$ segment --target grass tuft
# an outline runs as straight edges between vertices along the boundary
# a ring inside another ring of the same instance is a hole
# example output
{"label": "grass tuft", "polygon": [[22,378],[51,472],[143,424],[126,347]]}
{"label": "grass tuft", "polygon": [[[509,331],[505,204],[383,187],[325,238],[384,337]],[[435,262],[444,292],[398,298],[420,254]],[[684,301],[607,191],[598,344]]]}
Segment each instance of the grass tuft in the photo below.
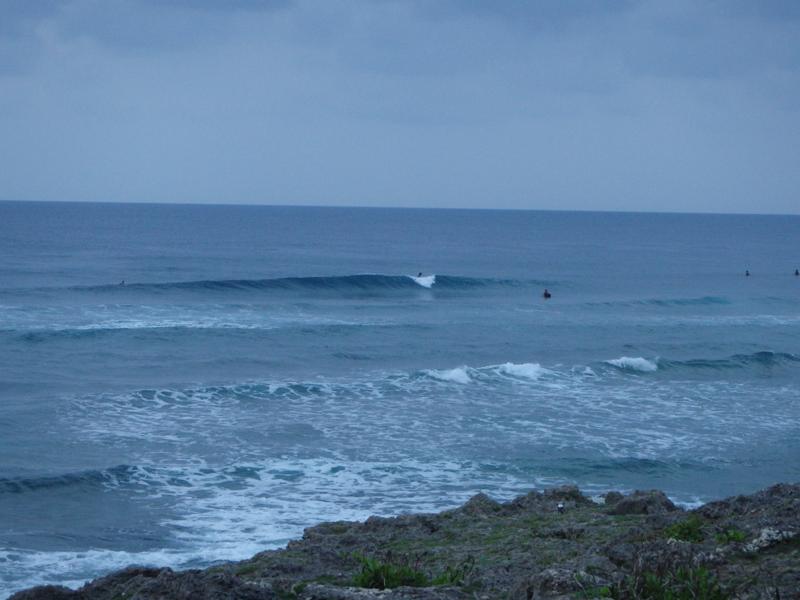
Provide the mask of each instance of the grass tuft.
{"label": "grass tuft", "polygon": [[437,576],[432,580],[432,584],[436,586],[442,585],[445,586],[459,586],[463,585],[465,581],[471,574],[475,567],[475,561],[474,557],[470,556],[459,564],[455,567],[447,566],[444,572]]}
{"label": "grass tuft", "polygon": [[703,521],[698,515],[691,515],[686,519],[676,523],[665,529],[664,533],[666,537],[683,541],[699,543],[703,541],[704,537],[702,531]]}
{"label": "grass tuft", "polygon": [[639,572],[627,578],[623,583],[613,587],[610,591],[610,596],[616,600],[729,600],[730,596],[720,586],[710,571],[702,567],[695,568],[678,568],[677,570],[660,573],[650,572]]}
{"label": "grass tuft", "polygon": [[426,587],[430,585],[430,579],[414,565],[403,562],[399,563],[383,562],[376,559],[362,556],[356,556],[361,564],[361,571],[354,576],[353,585],[357,587],[380,589],[391,589],[402,586],[419,587]]}
{"label": "grass tuft", "polygon": [[394,557],[390,553],[384,561],[359,555],[353,555],[361,563],[361,569],[353,579],[352,584],[357,587],[377,589],[391,589],[402,586],[417,587],[442,586],[462,586],[475,569],[475,559],[470,556],[456,566],[449,566],[440,574],[432,578],[420,569],[420,562],[422,555],[417,555],[413,560],[407,556]]}
{"label": "grass tuft", "polygon": [[746,534],[740,530],[734,529],[728,529],[716,535],[716,541],[721,544],[735,543],[739,543],[744,542],[746,538]]}

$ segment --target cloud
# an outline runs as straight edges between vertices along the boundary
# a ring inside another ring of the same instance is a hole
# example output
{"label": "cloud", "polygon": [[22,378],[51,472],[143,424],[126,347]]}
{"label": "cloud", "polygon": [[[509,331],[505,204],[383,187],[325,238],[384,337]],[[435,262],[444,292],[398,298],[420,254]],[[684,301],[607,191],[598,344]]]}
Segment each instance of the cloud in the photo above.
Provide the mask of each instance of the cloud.
{"label": "cloud", "polygon": [[747,210],[796,211],[798,115],[800,23],[790,5],[774,2],[757,11],[745,2],[489,2],[444,0],[190,2],[186,0],[66,0],[37,3],[12,1],[4,5],[0,43],[0,147],[0,197],[19,198],[406,204],[567,208]]}

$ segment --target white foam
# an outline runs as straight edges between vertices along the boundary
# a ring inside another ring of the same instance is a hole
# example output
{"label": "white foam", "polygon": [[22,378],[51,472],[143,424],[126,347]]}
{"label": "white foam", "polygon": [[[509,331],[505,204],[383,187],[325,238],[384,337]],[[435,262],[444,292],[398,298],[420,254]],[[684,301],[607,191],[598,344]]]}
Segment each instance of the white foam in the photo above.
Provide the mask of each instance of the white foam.
{"label": "white foam", "polygon": [[4,597],[22,589],[37,585],[57,584],[76,589],[98,575],[123,568],[132,564],[155,566],[188,567],[194,559],[201,558],[184,552],[161,550],[134,552],[107,550],[65,551],[36,551],[4,548],[0,548],[0,563],[10,568],[6,575],[0,573],[0,597]]}
{"label": "white foam", "polygon": [[[479,489],[506,498],[545,482],[534,464],[529,467],[503,455],[506,447],[531,456],[565,453],[619,460],[645,459],[676,465],[740,454],[765,439],[789,439],[796,427],[797,386],[785,385],[767,396],[755,411],[752,400],[761,389],[749,382],[713,381],[664,381],[658,377],[586,377],[579,368],[552,365],[550,371],[534,363],[504,363],[486,366],[407,372],[372,371],[339,379],[279,380],[191,388],[157,389],[79,397],[61,404],[57,415],[83,440],[97,441],[124,453],[136,467],[126,477],[103,483],[112,490],[167,500],[171,510],[161,523],[181,546],[163,561],[175,567],[188,562],[242,558],[300,535],[303,528],[322,520],[361,519],[370,514],[434,511],[457,504]],[[500,448],[483,463],[463,459],[464,439],[479,448]],[[622,462],[616,487],[633,484]],[[582,489],[591,490],[591,473],[577,479]],[[646,359],[620,358],[618,368]],[[150,562],[150,556],[130,556],[130,562]],[[65,569],[63,581],[82,577]]]}
{"label": "white foam", "polygon": [[160,523],[175,535],[164,549],[133,552],[103,549],[45,552],[0,548],[0,569],[0,598],[23,588],[38,584],[55,583],[77,587],[89,579],[130,564],[165,566],[180,569],[201,567],[220,560],[241,560],[265,549],[280,547],[301,536],[304,528],[323,521],[362,520],[373,514],[388,516],[411,512],[435,512],[460,505],[480,489],[499,499],[508,499],[549,482],[534,477],[523,480],[503,470],[485,471],[480,463],[470,461],[405,459],[382,461],[364,461],[341,458],[262,458],[258,461],[217,466],[198,460],[180,467],[151,465],[140,470],[143,492],[150,497],[158,495],[168,498],[174,513]]}
{"label": "white foam", "polygon": [[642,357],[632,357],[622,356],[622,357],[605,361],[607,363],[622,369],[644,372],[655,372],[658,368],[656,363]]}
{"label": "white foam", "polygon": [[469,384],[472,380],[469,374],[468,367],[459,367],[447,370],[430,370],[424,371],[427,375],[437,380],[462,384]]}
{"label": "white foam", "polygon": [[22,331],[45,332],[72,332],[115,330],[149,330],[175,328],[184,329],[229,329],[268,330],[306,326],[342,326],[383,325],[388,322],[384,319],[343,319],[332,316],[320,315],[289,307],[231,304],[186,305],[182,304],[147,305],[90,305],[83,307],[66,308],[57,314],[51,307],[43,307],[17,315],[0,314],[0,328],[8,328]]}
{"label": "white foam", "polygon": [[427,288],[431,288],[435,284],[436,280],[436,274],[420,276],[409,276],[414,282],[423,287]]}
{"label": "white foam", "polygon": [[526,379],[537,380],[549,371],[537,363],[527,363],[517,364],[508,362],[501,365],[496,369],[503,374]]}

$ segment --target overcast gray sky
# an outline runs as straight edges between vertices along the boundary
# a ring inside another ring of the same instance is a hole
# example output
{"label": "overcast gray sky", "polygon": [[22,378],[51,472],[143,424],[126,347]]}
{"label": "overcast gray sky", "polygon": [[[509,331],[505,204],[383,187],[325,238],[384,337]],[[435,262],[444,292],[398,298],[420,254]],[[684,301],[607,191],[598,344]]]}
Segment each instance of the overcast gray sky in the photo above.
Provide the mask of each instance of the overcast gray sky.
{"label": "overcast gray sky", "polygon": [[800,210],[800,2],[753,0],[681,1],[525,0],[0,0],[0,199],[184,202],[793,213]]}

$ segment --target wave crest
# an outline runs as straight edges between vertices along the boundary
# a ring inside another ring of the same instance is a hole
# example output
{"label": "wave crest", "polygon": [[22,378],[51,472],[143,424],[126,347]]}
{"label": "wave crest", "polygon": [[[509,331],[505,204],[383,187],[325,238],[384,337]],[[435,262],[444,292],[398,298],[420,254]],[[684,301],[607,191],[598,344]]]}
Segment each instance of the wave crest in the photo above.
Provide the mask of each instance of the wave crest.
{"label": "wave crest", "polygon": [[375,274],[353,274],[355,275],[291,277],[260,279],[214,280],[205,280],[178,282],[136,283],[79,287],[69,288],[74,291],[101,293],[139,292],[200,291],[249,291],[258,290],[291,291],[313,290],[318,292],[323,291],[361,291],[412,290],[420,287],[431,288],[435,283],[437,288],[458,289],[488,287],[514,287],[543,283],[504,279],[467,277],[448,275],[430,275],[422,276]]}
{"label": "wave crest", "polygon": [[533,380],[537,380],[549,371],[537,363],[526,363],[518,364],[509,362],[501,365],[496,369],[502,374],[514,377]]}
{"label": "wave crest", "polygon": [[137,469],[128,465],[120,465],[112,468],[101,470],[93,470],[56,475],[26,478],[22,477],[16,478],[0,478],[0,494],[7,493],[15,494],[33,491],[84,485],[110,485],[124,483],[134,477]]}
{"label": "wave crest", "polygon": [[800,356],[790,353],[767,351],[760,351],[749,354],[736,354],[724,359],[694,359],[682,361],[665,361],[664,366],[671,368],[710,369],[735,369],[751,367],[775,367],[785,364],[800,363]]}
{"label": "wave crest", "polygon": [[436,282],[436,274],[430,275],[413,277],[415,276],[409,276],[415,283],[425,288],[431,288]]}
{"label": "wave crest", "polygon": [[445,370],[428,370],[424,371],[425,374],[434,379],[441,381],[461,384],[464,385],[468,384],[473,380],[470,376],[468,367],[463,366]]}
{"label": "wave crest", "polygon": [[606,363],[621,369],[626,370],[642,372],[655,372],[658,368],[658,364],[642,357],[631,357],[623,356],[618,358],[605,361]]}

